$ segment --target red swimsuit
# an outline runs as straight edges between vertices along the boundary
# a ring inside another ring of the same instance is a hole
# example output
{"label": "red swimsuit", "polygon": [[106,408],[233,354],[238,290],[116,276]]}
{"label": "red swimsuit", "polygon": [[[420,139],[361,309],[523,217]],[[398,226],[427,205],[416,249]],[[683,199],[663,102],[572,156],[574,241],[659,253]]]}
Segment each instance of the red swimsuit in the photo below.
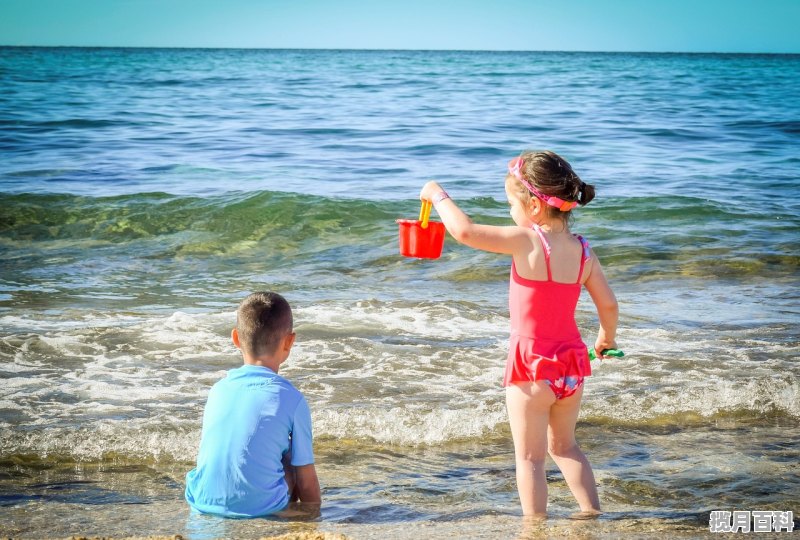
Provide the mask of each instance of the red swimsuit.
{"label": "red swimsuit", "polygon": [[510,345],[503,386],[522,382],[543,381],[548,383],[559,400],[575,393],[591,370],[587,349],[581,338],[574,316],[582,285],[580,281],[586,261],[591,257],[588,243],[580,236],[576,235],[583,247],[578,280],[574,283],[553,282],[550,264],[550,246],[540,228],[534,224],[533,229],[537,232],[544,248],[548,280],[544,281],[527,279],[519,276],[512,261],[509,297],[511,328]]}

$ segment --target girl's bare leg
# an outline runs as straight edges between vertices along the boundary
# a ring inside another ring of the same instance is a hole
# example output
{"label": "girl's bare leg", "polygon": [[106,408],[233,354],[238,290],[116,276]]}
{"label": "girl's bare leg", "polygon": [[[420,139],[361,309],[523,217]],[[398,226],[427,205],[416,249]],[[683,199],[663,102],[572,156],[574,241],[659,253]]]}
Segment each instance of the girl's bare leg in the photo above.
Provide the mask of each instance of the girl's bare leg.
{"label": "girl's bare leg", "polygon": [[600,505],[595,480],[591,466],[575,440],[575,428],[578,417],[583,389],[582,384],[577,392],[569,397],[556,401],[550,409],[550,415],[548,431],[548,452],[561,471],[570,489],[583,512],[600,512]]}
{"label": "girl's bare leg", "polygon": [[547,431],[551,406],[555,401],[555,396],[546,383],[541,382],[514,384],[507,387],[506,392],[507,410],[515,448],[517,485],[523,514],[527,516],[546,516],[547,500],[547,484],[544,464],[547,450]]}

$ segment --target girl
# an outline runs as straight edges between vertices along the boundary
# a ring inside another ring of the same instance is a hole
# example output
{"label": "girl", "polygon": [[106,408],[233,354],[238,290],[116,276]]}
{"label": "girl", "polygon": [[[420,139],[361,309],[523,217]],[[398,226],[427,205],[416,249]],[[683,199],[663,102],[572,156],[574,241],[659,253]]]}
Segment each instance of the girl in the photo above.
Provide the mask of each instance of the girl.
{"label": "girl", "polygon": [[517,486],[524,515],[546,516],[547,488],[544,462],[547,451],[559,468],[583,512],[599,514],[600,506],[591,466],[576,442],[574,433],[580,407],[584,378],[591,374],[590,361],[575,321],[574,314],[582,286],[586,287],[597,309],[601,328],[593,347],[600,358],[604,350],[616,348],[615,338],[618,315],[618,305],[597,258],[583,238],[569,232],[569,219],[573,208],[587,204],[594,198],[594,187],[581,181],[564,159],[550,151],[524,153],[509,163],[505,186],[514,226],[487,226],[473,223],[436,182],[428,182],[421,191],[420,199],[432,202],[448,231],[457,241],[474,248],[512,256],[509,301],[511,325],[510,347],[504,377],[508,415],[515,448]]}

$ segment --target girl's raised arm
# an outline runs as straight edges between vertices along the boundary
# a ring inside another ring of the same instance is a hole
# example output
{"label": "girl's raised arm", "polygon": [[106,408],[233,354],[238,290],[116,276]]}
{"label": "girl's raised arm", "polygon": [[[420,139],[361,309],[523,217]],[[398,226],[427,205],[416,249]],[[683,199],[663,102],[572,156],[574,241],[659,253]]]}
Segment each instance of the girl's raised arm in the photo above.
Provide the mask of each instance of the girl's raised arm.
{"label": "girl's raised arm", "polygon": [[420,200],[434,201],[434,207],[451,236],[461,243],[473,248],[495,253],[512,254],[530,248],[531,244],[531,237],[526,229],[518,226],[495,226],[476,224],[450,199],[438,183],[432,181],[425,184],[420,194]]}

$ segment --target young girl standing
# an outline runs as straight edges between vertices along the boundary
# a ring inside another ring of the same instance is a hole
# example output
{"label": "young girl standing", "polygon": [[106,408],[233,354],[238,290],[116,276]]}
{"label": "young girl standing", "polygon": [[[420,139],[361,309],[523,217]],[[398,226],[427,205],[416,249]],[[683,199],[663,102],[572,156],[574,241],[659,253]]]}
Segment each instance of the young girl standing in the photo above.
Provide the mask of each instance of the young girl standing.
{"label": "young girl standing", "polygon": [[590,360],[576,324],[574,314],[582,286],[586,287],[597,309],[601,326],[593,347],[600,358],[605,349],[614,349],[619,307],[597,258],[583,238],[570,232],[569,219],[573,208],[587,204],[594,198],[594,188],[580,180],[566,161],[552,151],[524,153],[509,163],[505,186],[514,226],[492,226],[473,223],[436,182],[428,182],[421,191],[420,199],[432,202],[448,231],[458,241],[473,248],[512,256],[509,298],[511,326],[510,347],[504,377],[508,415],[515,448],[517,486],[524,515],[546,515],[547,485],[544,464],[546,452],[555,461],[583,512],[598,513],[601,507],[591,466],[575,440],[575,429],[580,407],[584,378],[591,374]]}

